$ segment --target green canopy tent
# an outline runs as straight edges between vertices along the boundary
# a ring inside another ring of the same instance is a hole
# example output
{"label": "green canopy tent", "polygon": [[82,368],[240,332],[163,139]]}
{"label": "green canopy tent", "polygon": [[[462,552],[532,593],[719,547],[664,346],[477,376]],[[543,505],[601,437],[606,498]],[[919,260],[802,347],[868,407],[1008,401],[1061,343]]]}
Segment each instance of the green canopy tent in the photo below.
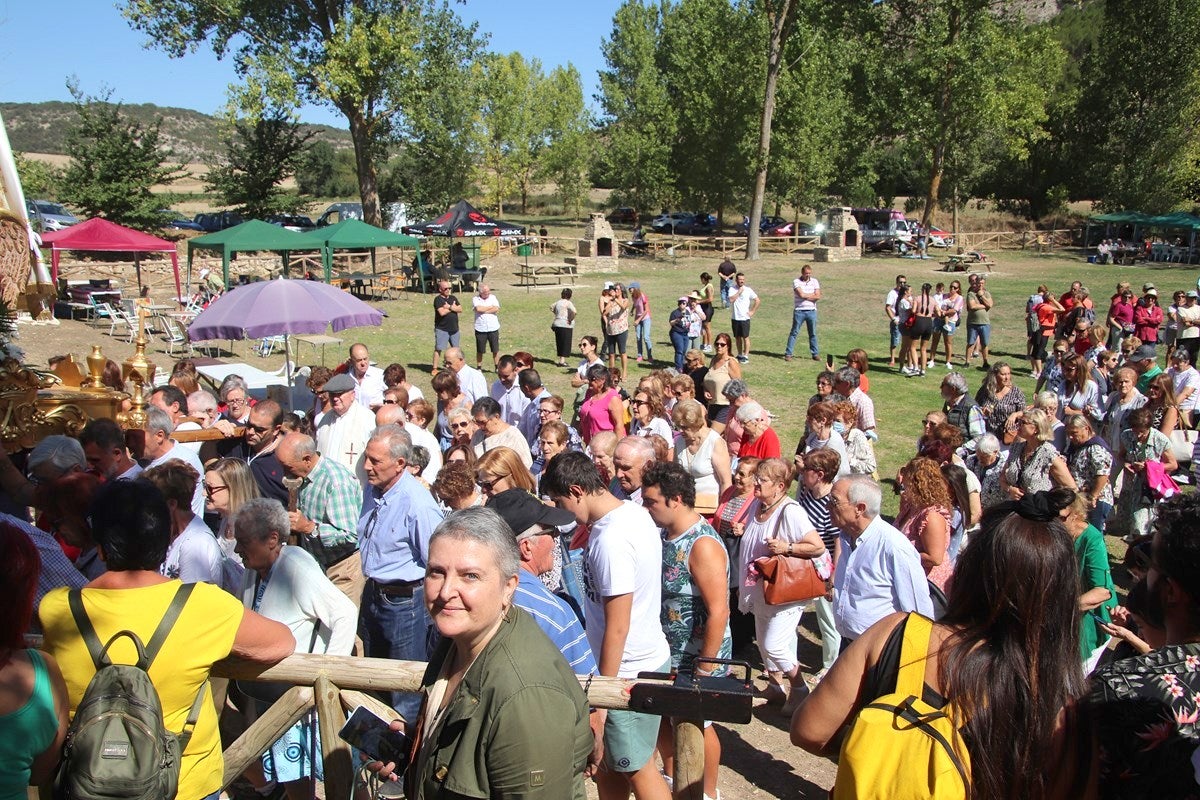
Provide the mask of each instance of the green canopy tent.
{"label": "green canopy tent", "polygon": [[382,247],[419,249],[420,240],[415,237],[390,231],[376,227],[357,219],[348,219],[333,225],[298,235],[308,246],[303,249],[321,249],[326,283],[331,282],[333,251],[343,249],[370,249],[372,273],[376,272],[376,249]]}
{"label": "green canopy tent", "polygon": [[187,265],[187,282],[190,292],[190,284],[193,256],[196,250],[216,251],[222,253],[223,281],[225,288],[229,288],[229,264],[232,253],[252,251],[274,251],[282,253],[283,268],[286,274],[288,253],[292,251],[320,249],[322,245],[305,240],[303,235],[259,220],[250,220],[234,227],[188,240]]}

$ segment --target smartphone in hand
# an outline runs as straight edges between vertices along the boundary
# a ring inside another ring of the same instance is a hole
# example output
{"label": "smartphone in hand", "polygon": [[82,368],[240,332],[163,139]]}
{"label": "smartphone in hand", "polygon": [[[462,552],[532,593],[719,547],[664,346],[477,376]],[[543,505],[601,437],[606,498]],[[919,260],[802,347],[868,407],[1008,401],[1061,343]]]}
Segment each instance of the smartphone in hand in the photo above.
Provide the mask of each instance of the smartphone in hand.
{"label": "smartphone in hand", "polygon": [[831,370],[834,368],[834,363],[835,363],[833,354],[827,352],[826,360],[827,368]]}
{"label": "smartphone in hand", "polygon": [[364,706],[358,706],[339,732],[339,737],[373,759],[386,763],[390,762],[396,765],[394,772],[398,775],[402,775],[407,767],[410,751],[410,739],[405,733],[391,730],[388,721],[384,720]]}

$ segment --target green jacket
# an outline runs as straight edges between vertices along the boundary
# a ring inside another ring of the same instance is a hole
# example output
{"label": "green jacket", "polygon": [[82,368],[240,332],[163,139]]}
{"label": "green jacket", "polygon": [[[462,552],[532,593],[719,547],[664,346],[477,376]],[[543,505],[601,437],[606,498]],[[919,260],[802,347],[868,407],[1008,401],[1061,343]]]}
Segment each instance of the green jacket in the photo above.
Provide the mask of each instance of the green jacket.
{"label": "green jacket", "polygon": [[[467,798],[546,798],[550,800],[584,799],[583,771],[593,745],[586,697],[563,656],[528,613],[514,606],[509,610],[505,621],[468,671],[448,704],[440,725],[418,751],[408,772],[409,797],[425,800]],[[430,660],[422,685],[427,688],[435,682],[451,647],[444,639]]]}

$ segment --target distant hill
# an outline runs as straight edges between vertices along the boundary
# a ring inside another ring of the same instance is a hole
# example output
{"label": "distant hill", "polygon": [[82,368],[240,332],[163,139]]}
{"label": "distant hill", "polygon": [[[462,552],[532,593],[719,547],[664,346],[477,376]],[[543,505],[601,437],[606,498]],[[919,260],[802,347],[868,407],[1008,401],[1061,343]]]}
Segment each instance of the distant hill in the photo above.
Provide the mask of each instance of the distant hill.
{"label": "distant hill", "polygon": [[[125,104],[121,110],[130,116],[147,124],[162,117],[162,139],[178,161],[209,163],[223,150],[219,137],[220,126],[218,118],[190,109],[157,106],[153,104]],[[13,149],[22,152],[69,155],[65,148],[66,135],[76,118],[74,103],[50,101],[39,103],[0,103],[0,109]],[[313,139],[326,141],[338,149],[352,147],[349,132],[324,125],[302,125],[316,134]]]}

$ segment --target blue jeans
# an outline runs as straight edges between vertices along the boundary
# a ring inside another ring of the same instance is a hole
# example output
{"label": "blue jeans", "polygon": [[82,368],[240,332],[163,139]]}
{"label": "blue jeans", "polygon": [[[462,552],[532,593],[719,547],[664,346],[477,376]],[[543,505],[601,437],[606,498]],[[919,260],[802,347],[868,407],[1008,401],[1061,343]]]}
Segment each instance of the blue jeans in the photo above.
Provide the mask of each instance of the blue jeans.
{"label": "blue jeans", "polygon": [[[358,630],[367,657],[424,662],[431,651],[432,626],[424,604],[423,585],[414,586],[412,597],[397,597],[385,595],[372,580],[368,580],[362,596]],[[422,696],[415,692],[390,692],[389,704],[408,722],[416,720]]]}
{"label": "blue jeans", "polygon": [[729,296],[735,281],[733,277],[729,279],[722,279],[720,283],[720,295],[723,308],[729,308]]}
{"label": "blue jeans", "polygon": [[686,332],[679,331],[672,328],[670,335],[675,354],[675,369],[681,373],[683,372],[685,355],[689,348],[690,340]]}
{"label": "blue jeans", "polygon": [[1098,501],[1095,508],[1090,511],[1088,515],[1088,522],[1093,526],[1102,532],[1104,532],[1106,521],[1113,508],[1112,504],[1100,501]]}
{"label": "blue jeans", "polygon": [[635,332],[637,348],[637,355],[641,358],[643,350],[643,341],[644,339],[647,358],[652,357],[652,342],[650,330],[651,326],[651,317],[647,317],[635,325]]}
{"label": "blue jeans", "polygon": [[793,353],[794,346],[802,325],[807,325],[810,354],[814,357],[818,356],[819,350],[816,332],[817,314],[816,309],[803,310],[795,309],[793,321],[785,350],[785,355],[790,357]]}

